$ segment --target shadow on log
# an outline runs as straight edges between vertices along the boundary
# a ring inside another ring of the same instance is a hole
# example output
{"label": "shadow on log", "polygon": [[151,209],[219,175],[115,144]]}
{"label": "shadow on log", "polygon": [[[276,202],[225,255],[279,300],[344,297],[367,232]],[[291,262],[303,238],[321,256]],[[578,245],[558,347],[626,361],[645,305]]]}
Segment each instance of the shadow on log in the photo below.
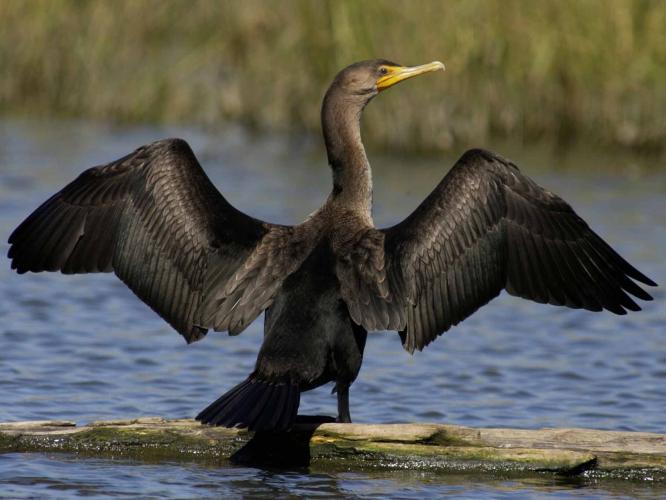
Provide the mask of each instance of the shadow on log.
{"label": "shadow on log", "polygon": [[252,438],[240,449],[231,456],[230,460],[232,464],[270,467],[306,467],[311,465],[310,443],[315,432],[319,426],[325,423],[333,423],[335,419],[325,416],[306,416],[298,415],[298,425],[293,431],[280,433],[268,432],[256,432]]}
{"label": "shadow on log", "polygon": [[310,440],[316,429],[317,425],[313,425],[309,428],[301,429],[286,433],[258,432],[239,450],[230,456],[231,463],[239,465],[292,468],[309,466],[311,462],[310,445]]}
{"label": "shadow on log", "polygon": [[132,420],[100,422],[78,427],[72,422],[53,421],[0,423],[0,452],[47,452],[60,451],[90,456],[124,457],[155,462],[169,460],[196,461],[219,465],[237,463],[284,468],[306,467],[320,471],[400,469],[471,473],[505,478],[541,474],[634,480],[666,481],[666,434],[608,431],[585,429],[539,429],[535,430],[475,428],[440,424],[368,424],[306,423],[297,425],[292,432],[277,434],[261,433],[255,434],[242,430],[206,426],[189,419],[173,420],[151,417]]}

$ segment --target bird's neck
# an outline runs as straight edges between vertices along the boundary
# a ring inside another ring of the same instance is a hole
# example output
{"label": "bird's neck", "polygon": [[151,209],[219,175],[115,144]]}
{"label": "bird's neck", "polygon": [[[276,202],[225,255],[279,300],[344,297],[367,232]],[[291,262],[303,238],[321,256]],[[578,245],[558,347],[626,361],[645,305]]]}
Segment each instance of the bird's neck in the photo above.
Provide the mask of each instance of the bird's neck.
{"label": "bird's neck", "polygon": [[333,189],[329,199],[333,203],[355,212],[371,221],[372,197],[372,180],[370,167],[361,138],[360,129],[360,116],[365,104],[334,90],[329,90],[324,100],[322,111],[322,126],[329,162],[333,175]]}

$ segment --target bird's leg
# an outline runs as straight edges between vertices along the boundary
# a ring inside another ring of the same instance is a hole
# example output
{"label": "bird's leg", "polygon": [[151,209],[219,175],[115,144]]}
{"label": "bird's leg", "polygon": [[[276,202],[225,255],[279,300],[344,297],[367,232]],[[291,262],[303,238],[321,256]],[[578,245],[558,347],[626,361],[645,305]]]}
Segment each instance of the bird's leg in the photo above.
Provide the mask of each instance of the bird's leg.
{"label": "bird's leg", "polygon": [[336,385],[337,398],[338,404],[338,416],[336,420],[339,423],[351,423],[351,419],[349,405],[349,383],[342,383],[338,382]]}

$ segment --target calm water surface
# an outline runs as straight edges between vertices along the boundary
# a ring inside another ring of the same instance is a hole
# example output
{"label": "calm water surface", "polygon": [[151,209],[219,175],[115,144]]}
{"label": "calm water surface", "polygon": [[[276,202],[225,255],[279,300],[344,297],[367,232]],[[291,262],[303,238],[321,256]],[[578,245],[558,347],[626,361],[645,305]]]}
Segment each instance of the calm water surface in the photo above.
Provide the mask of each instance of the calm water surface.
{"label": "calm water surface", "polygon": [[[395,333],[379,333],[369,336],[363,368],[351,391],[352,416],[356,422],[441,422],[490,427],[579,427],[666,432],[666,299],[663,287],[650,290],[656,300],[641,313],[621,317],[540,305],[503,295],[414,357],[404,352]],[[63,276],[58,274],[15,275],[0,257],[0,420],[67,419],[79,422],[150,415],[189,418],[251,372],[262,337],[262,317],[235,339],[216,332],[190,347],[112,275]],[[176,135],[188,140],[215,184],[236,207],[256,217],[280,223],[297,223],[320,205],[331,187],[320,144],[279,138],[250,139],[239,132],[211,133],[187,129],[133,127],[120,129],[93,124],[0,121],[0,253],[6,255],[9,232],[41,202],[88,166],[110,161],[149,141]],[[306,471],[280,472],[234,467],[215,468],[194,464],[150,464],[52,454],[0,454],[0,497],[117,495],[121,497],[270,496],[430,497],[447,495],[474,498],[528,496],[553,497],[603,497],[658,496],[666,491],[646,484],[544,480],[475,482],[472,477],[403,472],[324,474]],[[593,228],[641,270],[659,283],[666,283],[666,175],[641,173],[619,160],[620,173],[599,173],[605,166],[593,156],[578,159],[584,171],[553,172],[555,159],[518,153],[509,155],[530,175],[568,200]],[[376,224],[389,225],[408,215],[441,179],[455,157],[426,160],[370,156],[374,164]],[[301,413],[335,414],[336,402],[327,386],[302,396]]]}

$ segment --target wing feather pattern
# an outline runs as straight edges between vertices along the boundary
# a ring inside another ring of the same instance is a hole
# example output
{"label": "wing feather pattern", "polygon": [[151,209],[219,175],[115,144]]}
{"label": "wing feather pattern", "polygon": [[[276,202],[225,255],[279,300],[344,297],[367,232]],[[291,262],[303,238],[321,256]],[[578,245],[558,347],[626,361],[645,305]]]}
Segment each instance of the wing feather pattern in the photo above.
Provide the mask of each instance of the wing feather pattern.
{"label": "wing feather pattern", "polygon": [[[210,182],[187,143],[179,139],[168,139],[147,145],[112,163],[89,169],[34,211],[9,237],[11,266],[19,272],[60,271],[64,273],[115,272],[124,283],[190,342],[201,339],[209,328],[239,333],[269,304],[282,279],[298,265],[289,253],[295,228],[267,224],[243,214],[230,205]],[[234,312],[220,317],[213,312],[215,308],[221,308],[223,313]],[[239,300],[233,309],[227,303]]]}
{"label": "wing feather pattern", "polygon": [[[404,346],[408,351],[421,350],[439,335],[467,317],[505,289],[511,294],[538,302],[597,311],[605,309],[617,314],[641,310],[631,296],[647,301],[652,299],[634,280],[653,287],[657,285],[632,266],[591,230],[564,200],[544,189],[522,174],[513,163],[481,149],[466,152],[437,187],[409,217],[396,226],[383,230],[388,293],[380,309],[386,319],[386,308],[405,308],[404,313],[388,314],[391,319],[378,326],[400,331]],[[377,326],[377,309],[357,315],[365,328]]]}

